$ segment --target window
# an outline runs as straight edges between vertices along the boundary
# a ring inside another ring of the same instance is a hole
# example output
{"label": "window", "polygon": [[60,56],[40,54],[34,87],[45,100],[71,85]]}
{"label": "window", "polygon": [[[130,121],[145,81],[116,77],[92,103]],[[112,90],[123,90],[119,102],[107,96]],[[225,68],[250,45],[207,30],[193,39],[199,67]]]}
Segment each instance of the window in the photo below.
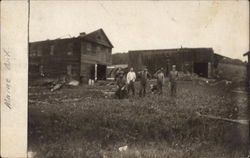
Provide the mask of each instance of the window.
{"label": "window", "polygon": [[96,53],[96,49],[97,51],[96,46],[97,45],[92,45],[92,49],[93,51],[91,52]]}
{"label": "window", "polygon": [[37,56],[35,55],[37,54],[35,50],[31,50],[29,54],[30,58],[31,57]]}
{"label": "window", "polygon": [[86,54],[85,45],[85,44],[82,40],[81,42],[81,54]]}
{"label": "window", "polygon": [[72,55],[73,53],[73,43],[68,43],[67,55]]}
{"label": "window", "polygon": [[106,61],[109,62],[111,62],[111,57],[112,59],[111,54],[111,49],[107,48],[105,49],[105,53],[107,56]]}
{"label": "window", "polygon": [[105,53],[108,54],[109,54],[109,49],[107,48],[105,48]]}
{"label": "window", "polygon": [[91,43],[87,43],[86,45],[86,49],[87,51],[91,51]]}
{"label": "window", "polygon": [[101,50],[100,46],[97,46],[96,49],[96,53],[100,53],[101,51]]}
{"label": "window", "polygon": [[44,69],[43,65],[39,65],[39,70],[40,76],[45,76],[44,73]]}
{"label": "window", "polygon": [[67,75],[72,75],[72,65],[67,65]]}
{"label": "window", "polygon": [[105,47],[101,47],[102,52],[106,53],[106,48]]}
{"label": "window", "polygon": [[38,47],[37,54],[37,56],[42,56],[42,47]]}
{"label": "window", "polygon": [[50,55],[53,56],[54,54],[54,45],[51,45],[50,48]]}
{"label": "window", "polygon": [[97,39],[100,40],[102,39],[100,35],[97,35]]}

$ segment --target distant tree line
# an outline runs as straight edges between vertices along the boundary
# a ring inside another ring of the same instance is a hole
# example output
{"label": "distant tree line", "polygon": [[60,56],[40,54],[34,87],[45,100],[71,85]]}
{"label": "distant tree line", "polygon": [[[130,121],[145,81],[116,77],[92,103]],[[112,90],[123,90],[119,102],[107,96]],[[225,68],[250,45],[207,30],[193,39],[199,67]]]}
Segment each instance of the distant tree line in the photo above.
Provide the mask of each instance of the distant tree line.
{"label": "distant tree line", "polygon": [[112,63],[113,65],[122,64],[128,64],[128,53],[115,53],[117,54],[112,54]]}
{"label": "distant tree line", "polygon": [[224,58],[219,62],[222,63],[236,65],[246,65],[246,62],[241,61],[243,60],[237,59],[233,59],[225,57],[226,58]]}

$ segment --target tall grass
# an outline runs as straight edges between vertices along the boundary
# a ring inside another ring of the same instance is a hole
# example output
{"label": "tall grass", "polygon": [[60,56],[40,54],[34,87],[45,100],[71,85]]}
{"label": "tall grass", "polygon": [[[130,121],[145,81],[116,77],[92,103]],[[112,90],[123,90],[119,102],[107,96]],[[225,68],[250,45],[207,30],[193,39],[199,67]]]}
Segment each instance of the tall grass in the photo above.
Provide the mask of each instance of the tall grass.
{"label": "tall grass", "polygon": [[[202,119],[195,114],[197,111],[204,114],[209,114],[229,118],[237,118],[237,107],[234,95],[221,88],[202,86],[194,82],[180,82],[178,86],[178,96],[174,98],[169,97],[167,86],[164,87],[164,96],[149,94],[144,98],[132,97],[128,99],[120,100],[105,97],[101,90],[112,89],[112,87],[99,86],[93,87],[83,86],[71,89],[67,88],[61,90],[64,94],[30,96],[30,99],[43,102],[29,104],[29,145],[30,149],[36,151],[38,157],[68,157],[150,157],[194,157],[206,156],[210,157],[228,155],[244,155],[245,147],[247,141],[238,141],[234,142],[231,138],[230,131],[237,129],[237,125],[214,120]],[[124,145],[128,145],[130,150],[122,155],[117,148]],[[233,131],[233,135],[237,141],[241,136],[238,131]],[[209,152],[208,147],[217,148],[214,152]],[[70,101],[73,97],[75,100]],[[241,131],[243,127],[239,127]]]}

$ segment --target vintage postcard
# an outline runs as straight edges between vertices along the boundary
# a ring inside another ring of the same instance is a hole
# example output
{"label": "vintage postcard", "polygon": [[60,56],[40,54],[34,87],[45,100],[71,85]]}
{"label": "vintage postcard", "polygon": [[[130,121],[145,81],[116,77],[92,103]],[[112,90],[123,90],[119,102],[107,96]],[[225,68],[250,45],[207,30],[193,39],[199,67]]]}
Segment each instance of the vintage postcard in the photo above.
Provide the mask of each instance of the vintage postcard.
{"label": "vintage postcard", "polygon": [[18,1],[1,1],[1,152],[1,157],[54,158],[149,158],[236,157],[247,157],[249,153],[249,89],[250,85],[249,46],[249,4],[248,0],[213,1],[61,1],[22,0]]}

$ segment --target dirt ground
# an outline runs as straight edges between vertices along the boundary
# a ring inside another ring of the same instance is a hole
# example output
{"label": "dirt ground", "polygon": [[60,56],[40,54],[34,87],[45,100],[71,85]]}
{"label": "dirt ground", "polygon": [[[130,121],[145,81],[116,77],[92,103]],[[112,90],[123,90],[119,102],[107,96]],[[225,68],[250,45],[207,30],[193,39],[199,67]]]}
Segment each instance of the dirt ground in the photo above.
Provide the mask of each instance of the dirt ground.
{"label": "dirt ground", "polygon": [[[52,92],[45,86],[37,86],[29,87],[29,141],[29,150],[35,153],[37,158],[65,158],[73,157],[80,158],[104,158],[135,157],[150,158],[175,157],[179,158],[188,157],[206,157],[210,158],[219,157],[243,157],[248,155],[248,125],[244,125],[236,123],[197,116],[197,112],[206,115],[211,115],[224,118],[233,119],[248,119],[248,94],[243,92],[235,91],[229,86],[223,84],[219,84],[215,86],[204,84],[194,81],[178,81],[177,97],[170,97],[168,86],[164,85],[164,93],[162,96],[148,93],[145,98],[140,98],[137,94],[126,99],[120,100],[112,98],[111,92],[117,88],[110,82],[100,82],[94,86],[82,85],[75,87],[64,87],[58,91]],[[118,151],[119,147],[128,145],[127,151]],[[138,82],[136,86],[138,91]]]}

